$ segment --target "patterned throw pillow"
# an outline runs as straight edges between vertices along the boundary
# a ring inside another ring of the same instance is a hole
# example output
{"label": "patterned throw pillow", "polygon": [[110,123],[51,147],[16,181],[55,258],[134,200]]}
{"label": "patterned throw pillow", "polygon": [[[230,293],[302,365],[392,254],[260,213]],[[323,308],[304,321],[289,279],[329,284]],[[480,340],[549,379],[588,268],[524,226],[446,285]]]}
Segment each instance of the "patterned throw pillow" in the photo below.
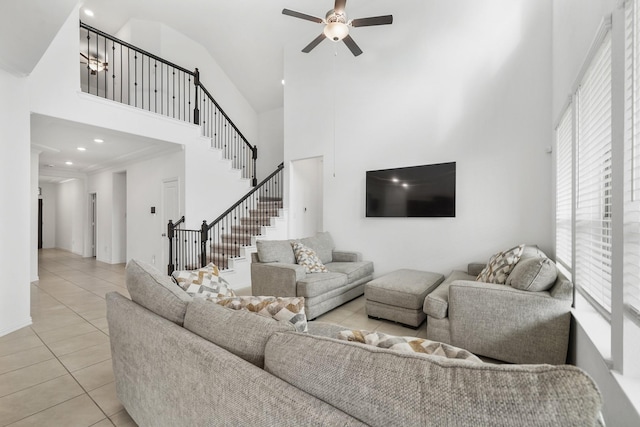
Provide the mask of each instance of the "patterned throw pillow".
{"label": "patterned throw pillow", "polygon": [[481,282],[501,284],[505,284],[507,278],[522,255],[525,245],[521,244],[506,251],[496,253],[491,257],[489,262],[485,268],[481,271],[476,280]]}
{"label": "patterned throw pillow", "polygon": [[201,298],[215,297],[219,298],[226,297],[236,297],[235,292],[230,287],[228,282],[220,276],[218,268],[215,264],[211,263],[206,266],[198,270],[186,271],[173,271],[172,276],[180,287],[193,297],[203,297]]}
{"label": "patterned throw pillow", "polygon": [[280,321],[287,321],[293,324],[298,332],[307,332],[307,320],[305,312],[304,301],[304,297],[283,297],[261,296],[240,296],[238,297],[216,298],[212,297],[207,300],[231,309],[238,310],[245,310],[251,312]]}
{"label": "patterned throw pillow", "polygon": [[317,273],[328,272],[328,270],[318,257],[314,250],[304,245],[301,242],[295,241],[291,242],[297,263],[305,268],[305,273]]}
{"label": "patterned throw pillow", "polygon": [[483,363],[478,357],[466,350],[443,343],[428,340],[414,337],[399,337],[376,332],[371,332],[363,330],[345,330],[338,333],[338,339],[349,341],[357,342],[404,353],[417,353],[426,354],[448,358],[468,360],[474,362]]}

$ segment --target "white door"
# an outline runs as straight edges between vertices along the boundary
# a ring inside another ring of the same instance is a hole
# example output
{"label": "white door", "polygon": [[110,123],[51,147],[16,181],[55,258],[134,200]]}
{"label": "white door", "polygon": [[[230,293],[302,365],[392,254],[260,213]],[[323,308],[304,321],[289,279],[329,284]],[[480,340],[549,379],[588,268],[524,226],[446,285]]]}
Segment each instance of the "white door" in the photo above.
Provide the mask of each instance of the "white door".
{"label": "white door", "polygon": [[163,181],[161,216],[162,221],[161,226],[161,231],[159,234],[161,237],[162,257],[161,264],[156,266],[162,271],[166,271],[166,268],[169,263],[168,254],[168,249],[167,226],[170,219],[175,223],[181,218],[180,195],[179,181],[178,178],[173,178]]}
{"label": "white door", "polygon": [[293,238],[300,238],[314,235],[318,231],[322,231],[323,225],[323,187],[322,183],[323,171],[323,160],[321,156],[315,158],[305,159],[292,162],[291,175],[291,188],[290,207],[292,212],[290,229]]}

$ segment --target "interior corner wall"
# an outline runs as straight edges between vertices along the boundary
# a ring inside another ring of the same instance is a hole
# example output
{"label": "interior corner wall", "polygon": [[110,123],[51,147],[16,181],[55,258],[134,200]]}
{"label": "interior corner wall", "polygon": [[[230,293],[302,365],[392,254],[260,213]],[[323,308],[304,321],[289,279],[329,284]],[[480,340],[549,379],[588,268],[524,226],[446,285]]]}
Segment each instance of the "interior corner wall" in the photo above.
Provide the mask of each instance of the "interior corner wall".
{"label": "interior corner wall", "polygon": [[257,177],[259,182],[265,178],[276,169],[279,164],[283,162],[284,156],[284,108],[278,108],[258,114],[258,129],[259,135],[257,145],[258,149],[257,170]]}
{"label": "interior corner wall", "polygon": [[11,280],[0,280],[0,337],[30,324],[30,268],[31,218],[29,213],[31,209],[31,180],[30,119],[28,101],[28,79],[15,77],[0,69],[0,150],[4,153],[0,157],[0,170],[2,174],[0,181],[0,194],[4,203],[0,203],[0,216],[4,225],[0,242],[0,271],[10,272]]}
{"label": "interior corner wall", "polygon": [[30,159],[30,204],[31,202],[30,214],[30,281],[35,281],[39,280],[38,266],[39,264],[38,253],[39,223],[38,225],[39,211],[39,195],[38,189],[39,167],[39,161],[40,151],[32,149]]}
{"label": "interior corner wall", "polygon": [[[546,152],[552,141],[551,122],[551,0],[481,1],[461,0],[450,2],[409,2],[396,7],[393,26],[353,30],[353,36],[365,53],[355,58],[343,45],[325,41],[309,54],[300,53],[300,43],[290,43],[285,49],[284,157],[286,166],[297,159],[324,156],[323,196],[323,227],[333,235],[337,248],[362,251],[364,258],[374,262],[376,276],[404,267],[443,273],[466,268],[467,262],[488,260],[491,254],[524,242],[539,245],[545,252],[551,250],[551,155]],[[365,172],[372,170],[448,162],[457,162],[456,218],[365,218]],[[359,11],[365,17],[385,12],[378,4],[368,4]],[[398,46],[385,37],[386,30],[396,32],[402,44]]]}
{"label": "interior corner wall", "polygon": [[84,256],[86,216],[88,203],[85,191],[85,179],[74,178],[59,184],[56,196],[56,226],[55,230],[56,242],[56,247],[70,252],[77,255]]}
{"label": "interior corner wall", "polygon": [[[88,177],[87,194],[87,209],[89,209],[89,195],[95,193],[96,195],[96,251],[96,260],[110,264],[114,262],[113,258],[112,223],[114,211],[113,204],[113,180],[111,172],[103,172],[92,175]],[[91,232],[90,227],[88,226],[85,232]]]}

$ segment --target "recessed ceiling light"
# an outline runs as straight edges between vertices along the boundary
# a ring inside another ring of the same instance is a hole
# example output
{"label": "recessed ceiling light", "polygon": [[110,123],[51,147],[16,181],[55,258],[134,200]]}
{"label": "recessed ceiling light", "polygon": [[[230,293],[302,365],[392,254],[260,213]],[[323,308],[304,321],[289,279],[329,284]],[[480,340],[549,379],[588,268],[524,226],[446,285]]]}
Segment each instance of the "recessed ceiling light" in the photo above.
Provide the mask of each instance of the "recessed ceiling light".
{"label": "recessed ceiling light", "polygon": [[86,151],[86,148],[84,147],[77,147],[77,150],[80,151]]}
{"label": "recessed ceiling light", "polygon": [[71,165],[74,163],[70,161],[66,161],[65,164],[67,165]]}
{"label": "recessed ceiling light", "polygon": [[93,11],[88,9],[84,9],[85,16],[86,15],[90,17],[93,17],[94,16],[94,12]]}
{"label": "recessed ceiling light", "polygon": [[95,141],[93,142],[99,143],[103,143],[104,141],[104,140],[97,138],[93,140]]}
{"label": "recessed ceiling light", "polygon": [[285,80],[283,79],[282,78],[281,82],[284,87],[285,84]]}

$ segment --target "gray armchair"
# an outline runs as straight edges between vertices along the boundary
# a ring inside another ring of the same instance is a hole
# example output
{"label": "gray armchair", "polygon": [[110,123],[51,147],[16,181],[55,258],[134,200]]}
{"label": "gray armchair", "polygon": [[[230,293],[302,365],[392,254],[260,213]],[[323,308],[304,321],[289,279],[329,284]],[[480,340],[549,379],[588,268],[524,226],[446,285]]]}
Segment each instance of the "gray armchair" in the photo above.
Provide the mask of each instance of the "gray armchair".
{"label": "gray armchair", "polygon": [[299,239],[304,245],[313,249],[329,271],[324,273],[306,273],[304,267],[297,264],[291,245],[292,240],[257,240],[257,253],[252,253],[251,276],[252,294],[284,297],[291,296],[304,297],[306,317],[312,319],[363,294],[365,284],[373,278],[373,263],[368,261],[363,261],[360,252],[342,251],[336,250],[329,232],[321,232],[312,237]]}
{"label": "gray armchair", "polygon": [[[469,264],[468,273],[455,271],[433,292],[425,299],[424,310],[427,315],[427,338],[464,348],[476,354],[508,362],[525,364],[534,363],[565,364],[566,360],[569,336],[573,284],[560,272],[550,288],[543,291],[523,290],[507,285],[479,282],[475,280],[483,264]],[[544,256],[540,250],[530,249],[519,262],[533,256]]]}

